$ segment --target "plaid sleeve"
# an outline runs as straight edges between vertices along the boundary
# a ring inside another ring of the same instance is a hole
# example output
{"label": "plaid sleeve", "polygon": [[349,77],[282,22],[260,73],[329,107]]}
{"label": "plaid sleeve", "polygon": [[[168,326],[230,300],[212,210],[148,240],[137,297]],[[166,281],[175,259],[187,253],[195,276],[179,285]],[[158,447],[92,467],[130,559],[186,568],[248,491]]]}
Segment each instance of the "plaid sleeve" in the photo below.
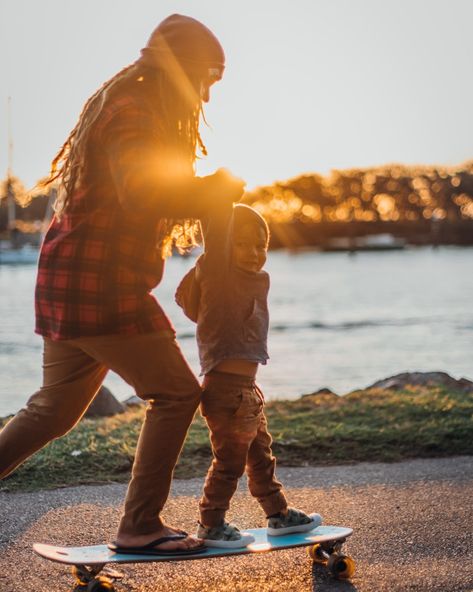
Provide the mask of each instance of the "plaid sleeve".
{"label": "plaid sleeve", "polygon": [[119,107],[102,132],[101,141],[108,159],[109,168],[120,202],[125,209],[144,210],[159,217],[193,217],[195,213],[192,202],[192,195],[187,192],[182,192],[180,188],[191,186],[194,175],[191,163],[179,158],[166,141],[166,131],[155,114],[129,100],[124,105]]}

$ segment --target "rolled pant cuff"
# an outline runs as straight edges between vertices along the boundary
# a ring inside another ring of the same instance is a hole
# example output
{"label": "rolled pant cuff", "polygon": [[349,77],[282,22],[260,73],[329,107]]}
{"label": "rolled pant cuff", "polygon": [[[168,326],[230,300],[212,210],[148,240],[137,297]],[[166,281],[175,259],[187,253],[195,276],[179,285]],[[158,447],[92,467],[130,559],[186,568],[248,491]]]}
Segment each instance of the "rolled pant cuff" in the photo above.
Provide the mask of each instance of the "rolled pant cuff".
{"label": "rolled pant cuff", "polygon": [[204,526],[209,527],[215,527],[220,525],[224,522],[226,513],[224,510],[200,510],[200,521]]}
{"label": "rolled pant cuff", "polygon": [[265,513],[266,517],[276,514],[287,509],[288,505],[287,501],[283,493],[277,493],[263,500],[258,500],[261,506]]}

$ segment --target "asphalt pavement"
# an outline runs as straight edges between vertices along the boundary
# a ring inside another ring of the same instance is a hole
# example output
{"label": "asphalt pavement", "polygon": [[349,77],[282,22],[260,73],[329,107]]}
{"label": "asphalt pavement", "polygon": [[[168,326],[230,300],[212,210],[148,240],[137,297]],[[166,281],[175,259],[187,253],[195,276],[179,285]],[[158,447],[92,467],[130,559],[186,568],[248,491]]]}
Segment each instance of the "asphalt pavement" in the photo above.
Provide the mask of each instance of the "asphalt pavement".
{"label": "asphalt pavement", "polygon": [[[367,463],[330,467],[279,468],[278,475],[285,487],[291,506],[322,513],[325,523],[352,527],[355,531],[343,548],[356,562],[356,572],[351,581],[335,581],[322,566],[312,565],[305,549],[286,550],[272,553],[198,561],[119,565],[123,577],[115,583],[117,592],[415,592],[473,592],[473,456],[441,459],[420,459],[399,463]],[[118,520],[125,491],[125,485],[83,486],[30,493],[0,493],[0,592],[64,592],[72,589],[74,580],[67,566],[49,562],[35,555],[32,550],[33,542],[76,545],[99,544],[112,539]],[[166,520],[191,532],[196,529],[197,503],[203,479],[176,480],[164,515]],[[255,501],[249,496],[243,480],[233,502],[229,518],[244,528],[265,526],[264,515]]]}

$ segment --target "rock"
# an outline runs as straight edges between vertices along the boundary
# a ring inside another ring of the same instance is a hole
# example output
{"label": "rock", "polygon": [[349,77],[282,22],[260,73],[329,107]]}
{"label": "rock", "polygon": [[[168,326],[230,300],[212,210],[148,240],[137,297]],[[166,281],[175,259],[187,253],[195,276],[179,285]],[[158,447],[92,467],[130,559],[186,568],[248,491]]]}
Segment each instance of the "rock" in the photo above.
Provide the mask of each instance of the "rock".
{"label": "rock", "polygon": [[127,406],[138,406],[146,404],[144,400],[139,397],[135,395],[132,395],[123,402],[123,405]]}
{"label": "rock", "polygon": [[322,388],[315,392],[310,394],[306,394],[301,396],[301,400],[305,401],[309,401],[314,404],[319,406],[330,405],[336,402],[340,401],[340,397],[335,393],[328,388]]}
{"label": "rock", "polygon": [[338,397],[339,396],[330,389],[331,388],[324,387],[312,393],[303,395],[302,394],[301,398],[310,397],[312,397],[324,395],[334,395]]}
{"label": "rock", "polygon": [[85,417],[92,417],[111,416],[125,411],[125,407],[118,401],[107,387],[102,386],[98,393],[86,412]]}
{"label": "rock", "polygon": [[378,381],[366,388],[369,389],[400,390],[409,386],[442,386],[454,390],[459,390],[465,392],[473,392],[473,382],[464,378],[457,380],[452,377],[448,374],[444,372],[406,372]]}

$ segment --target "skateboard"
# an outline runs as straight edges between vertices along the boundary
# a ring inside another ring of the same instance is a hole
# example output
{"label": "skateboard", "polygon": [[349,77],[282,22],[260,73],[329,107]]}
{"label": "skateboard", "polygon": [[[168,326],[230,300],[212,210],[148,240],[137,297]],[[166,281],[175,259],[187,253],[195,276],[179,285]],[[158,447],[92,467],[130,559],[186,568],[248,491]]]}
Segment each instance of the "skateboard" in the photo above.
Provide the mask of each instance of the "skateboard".
{"label": "skateboard", "polygon": [[72,571],[76,578],[75,592],[110,592],[114,590],[113,580],[121,578],[123,574],[109,569],[107,575],[99,575],[106,564],[115,564],[145,562],[203,560],[212,558],[268,552],[299,547],[306,547],[313,562],[325,566],[336,579],[348,579],[354,574],[355,566],[353,559],[342,553],[342,545],[353,532],[352,528],[322,525],[311,531],[280,536],[268,536],[265,528],[248,529],[243,532],[253,534],[255,541],[246,547],[229,549],[215,548],[207,548],[202,554],[154,556],[114,552],[105,545],[70,547],[63,547],[36,543],[32,546],[36,553],[45,559],[73,566]]}

